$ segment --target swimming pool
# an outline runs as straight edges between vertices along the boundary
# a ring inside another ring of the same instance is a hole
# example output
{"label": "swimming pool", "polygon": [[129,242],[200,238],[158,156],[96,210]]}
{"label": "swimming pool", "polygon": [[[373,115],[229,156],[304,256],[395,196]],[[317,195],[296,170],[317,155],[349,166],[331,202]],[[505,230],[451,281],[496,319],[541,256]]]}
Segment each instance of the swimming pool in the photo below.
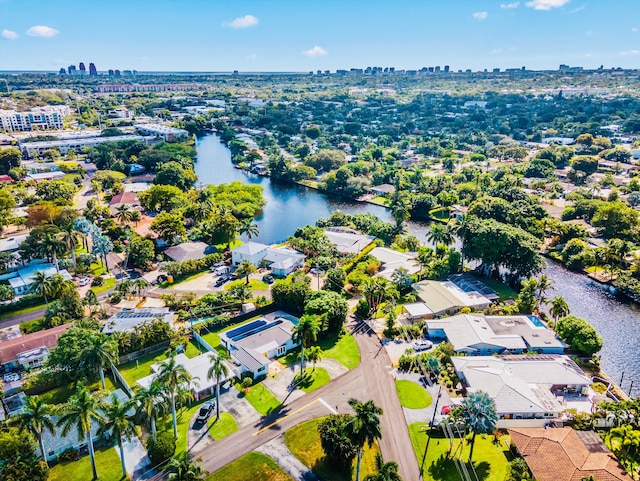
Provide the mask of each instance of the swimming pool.
{"label": "swimming pool", "polygon": [[527,318],[531,321],[534,326],[542,328],[546,328],[546,327],[542,321],[536,316],[532,315],[531,315]]}

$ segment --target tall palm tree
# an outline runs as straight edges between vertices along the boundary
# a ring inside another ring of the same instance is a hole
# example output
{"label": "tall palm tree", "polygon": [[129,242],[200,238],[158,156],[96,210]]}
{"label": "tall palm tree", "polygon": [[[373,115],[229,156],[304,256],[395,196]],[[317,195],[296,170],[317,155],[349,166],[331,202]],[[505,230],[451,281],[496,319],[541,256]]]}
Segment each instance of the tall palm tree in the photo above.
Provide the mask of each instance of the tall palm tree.
{"label": "tall palm tree", "polygon": [[421,247],[418,252],[417,261],[421,269],[418,277],[422,278],[423,275],[431,265],[433,261],[434,257],[434,250],[429,247]]}
{"label": "tall palm tree", "polygon": [[569,307],[564,297],[560,296],[554,296],[551,301],[550,314],[556,323],[558,319],[569,315],[570,311]]}
{"label": "tall palm tree", "polygon": [[149,419],[152,438],[156,442],[156,418],[164,414],[165,408],[165,401],[163,389],[160,383],[154,380],[148,388],[141,388],[135,393],[134,400],[136,401],[137,405],[136,411],[138,415],[141,415]]}
{"label": "tall palm tree", "polygon": [[316,364],[318,362],[322,360],[323,352],[322,348],[319,346],[311,346],[307,351],[307,360],[313,363],[313,370],[315,370]]}
{"label": "tall palm tree", "polygon": [[367,475],[364,479],[364,481],[402,481],[402,478],[399,473],[399,467],[398,463],[393,461],[385,463],[380,453],[376,453],[376,464],[377,474]]}
{"label": "tall palm tree", "polygon": [[215,378],[216,382],[216,420],[220,419],[220,404],[219,400],[220,394],[220,383],[222,379],[230,373],[226,362],[231,359],[229,354],[225,351],[209,355],[211,364],[207,374],[207,379],[211,380]]}
{"label": "tall palm tree", "polygon": [[50,276],[48,276],[44,271],[40,271],[35,273],[30,287],[30,291],[35,294],[43,297],[47,306],[48,306],[48,300],[47,296],[51,294],[51,290],[52,288]]}
{"label": "tall palm tree", "polygon": [[364,402],[364,403],[352,397],[348,402],[355,412],[355,414],[346,426],[346,433],[348,437],[357,447],[356,481],[360,480],[361,461],[365,444],[371,447],[375,441],[382,437],[380,422],[380,417],[384,411],[371,400]]}
{"label": "tall palm tree", "polygon": [[133,217],[131,208],[125,204],[120,204],[116,209],[115,217],[122,225],[126,225],[132,221]]}
{"label": "tall palm tree", "polygon": [[259,229],[256,223],[250,218],[246,218],[241,221],[239,229],[239,234],[246,234],[249,241],[255,236],[259,236]]}
{"label": "tall palm tree", "polygon": [[74,426],[78,433],[78,441],[85,437],[88,445],[93,475],[93,480],[98,479],[98,475],[95,462],[95,455],[91,431],[93,421],[102,424],[104,420],[99,411],[104,407],[101,401],[90,392],[82,383],[78,383],[76,389],[76,393],[70,397],[68,401],[58,407],[58,411],[61,416],[58,420],[57,425],[62,427],[62,435],[67,436]]}
{"label": "tall palm tree", "polygon": [[251,262],[247,260],[243,260],[237,265],[236,272],[236,276],[241,277],[245,277],[247,285],[249,282],[249,276],[257,271],[257,269]]}
{"label": "tall palm tree", "polygon": [[177,428],[176,405],[176,395],[180,389],[188,385],[192,377],[180,363],[179,365],[173,356],[168,361],[163,363],[156,378],[157,382],[161,384],[164,390],[170,398],[173,424],[174,438],[178,438]]}
{"label": "tall palm tree", "polygon": [[168,466],[171,471],[168,477],[168,481],[196,481],[202,479],[203,472],[201,468],[194,463],[188,453],[186,453],[181,456],[173,458],[169,463]]}
{"label": "tall palm tree", "polygon": [[105,419],[99,430],[100,434],[106,433],[117,440],[118,445],[120,452],[122,471],[122,477],[126,479],[127,473],[125,463],[123,440],[129,441],[135,435],[134,424],[127,413],[132,409],[132,400],[122,402],[115,393],[112,393],[104,407],[104,411]]}
{"label": "tall palm tree", "polygon": [[57,272],[59,272],[58,255],[64,253],[66,246],[60,235],[60,232],[52,232],[46,232],[41,241],[42,247],[48,258],[50,258],[55,267]]}
{"label": "tall palm tree", "polygon": [[104,369],[117,362],[118,358],[118,345],[116,340],[104,334],[98,333],[93,338],[90,344],[81,354],[82,364],[93,369],[99,373],[102,389],[106,390],[104,374]]}
{"label": "tall palm tree", "polygon": [[547,304],[547,299],[545,296],[546,292],[553,287],[553,281],[548,278],[544,273],[537,279],[536,284],[536,292],[537,290],[536,302],[534,310],[538,311],[540,304]]}
{"label": "tall palm tree", "polygon": [[142,293],[144,293],[149,286],[150,286],[149,282],[144,279],[144,278],[141,277],[134,280],[133,280],[131,285],[134,292],[136,293],[137,297],[141,297]]}
{"label": "tall palm tree", "polygon": [[67,229],[63,229],[60,235],[61,240],[62,240],[67,248],[71,251],[74,271],[75,274],[77,264],[76,253],[76,249],[82,242],[84,235],[71,227]]}
{"label": "tall palm tree", "polygon": [[473,433],[470,450],[469,463],[472,459],[473,450],[477,433],[487,433],[491,432],[495,429],[498,418],[495,403],[487,393],[482,391],[477,391],[468,395],[463,404],[464,411],[463,416],[467,424],[471,429]]}
{"label": "tall palm tree", "polygon": [[18,423],[20,427],[29,431],[38,439],[40,449],[43,459],[48,467],[46,452],[44,446],[44,442],[43,438],[45,430],[49,430],[53,434],[55,431],[55,424],[51,418],[52,410],[52,406],[47,404],[38,396],[29,396],[27,399],[27,404],[19,416]]}
{"label": "tall palm tree", "polygon": [[442,244],[448,247],[454,242],[454,235],[453,228],[450,224],[446,224],[434,223],[427,234],[426,239],[435,245]]}
{"label": "tall palm tree", "polygon": [[308,347],[311,342],[316,340],[321,328],[320,320],[314,316],[308,315],[303,315],[300,319],[297,325],[293,328],[292,337],[295,343],[300,343],[301,347],[301,367],[300,372],[304,371],[305,357],[305,348]]}

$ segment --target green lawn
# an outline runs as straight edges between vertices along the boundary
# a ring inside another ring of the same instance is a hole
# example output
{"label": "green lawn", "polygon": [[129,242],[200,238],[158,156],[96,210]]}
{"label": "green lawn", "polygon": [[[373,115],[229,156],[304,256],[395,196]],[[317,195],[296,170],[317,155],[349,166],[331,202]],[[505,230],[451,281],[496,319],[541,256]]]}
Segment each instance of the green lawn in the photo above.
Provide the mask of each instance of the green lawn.
{"label": "green lawn", "polygon": [[334,359],[338,361],[348,369],[352,369],[356,367],[360,364],[360,355],[356,341],[350,333],[345,332],[340,336],[337,334],[327,337],[320,337],[318,344],[323,350],[323,358]]}
{"label": "green lawn", "polygon": [[107,291],[114,288],[116,284],[116,279],[114,278],[108,278],[104,280],[104,284],[102,286],[96,287],[91,287],[91,289],[95,294],[99,294]]}
{"label": "green lawn", "polygon": [[269,457],[263,454],[255,452],[251,452],[243,456],[206,478],[206,481],[293,481],[293,479],[288,475]]}
{"label": "green lawn", "polygon": [[[250,387],[248,391],[244,395],[246,399],[258,412],[264,416],[268,415],[279,409],[282,405],[278,399],[266,388],[262,384],[258,383]],[[243,391],[242,386],[237,382],[235,386],[237,390],[241,392]]]}
{"label": "green lawn", "polygon": [[515,299],[517,298],[517,294],[512,288],[505,284],[495,279],[487,277],[481,276],[483,277],[477,276],[477,278],[498,294],[501,300]]}
{"label": "green lawn", "polygon": [[[355,467],[356,461],[354,461],[351,469],[347,471],[342,471],[338,469],[324,458],[324,452],[321,446],[320,439],[318,432],[318,425],[323,418],[318,418],[300,424],[288,430],[285,434],[285,442],[290,451],[304,464],[312,470],[314,474],[326,481],[351,481],[355,472]],[[363,479],[369,474],[373,474],[376,472],[375,463],[375,456],[380,451],[376,443],[372,448],[365,447],[361,465],[361,479]]]}
{"label": "green lawn", "polygon": [[311,392],[330,382],[331,379],[326,369],[320,367],[316,367],[315,370],[311,367],[307,367],[304,372],[304,375],[302,379],[297,378],[297,384],[301,390],[307,393]]}
{"label": "green lawn", "polygon": [[117,366],[118,370],[130,387],[136,386],[136,381],[153,373],[150,365],[155,364],[167,359],[167,351],[159,351],[153,353],[147,354],[135,360],[133,360]]}
{"label": "green lawn", "polygon": [[[67,462],[60,463],[50,469],[49,474],[49,481],[91,481],[93,477],[90,459],[87,454],[77,461]],[[122,478],[121,461],[114,447],[107,447],[95,451],[96,467],[100,481],[120,481]]]}
{"label": "green lawn", "polygon": [[47,307],[45,303],[44,303],[33,306],[24,308],[13,311],[4,312],[0,314],[0,320],[6,319],[11,317],[29,313],[34,312]]}
{"label": "green lawn", "polygon": [[[249,282],[249,286],[251,290],[268,290],[270,285],[258,279],[250,278]],[[247,280],[243,279],[239,279],[232,282],[226,284],[224,287],[225,290],[230,290],[234,286],[240,284],[245,284]]]}
{"label": "green lawn", "polygon": [[210,436],[215,440],[219,440],[240,429],[232,414],[222,412],[224,413],[220,413],[220,418],[217,422],[214,413],[208,423]]}
{"label": "green lawn", "polygon": [[421,386],[414,382],[409,380],[396,380],[396,388],[400,402],[402,406],[411,409],[422,409],[428,407],[432,402],[432,398],[429,392]]}
{"label": "green lawn", "polygon": [[202,353],[198,345],[193,340],[186,344],[186,348],[184,352],[184,353],[187,357],[191,359],[198,356],[198,355],[203,354]]}
{"label": "green lawn", "polygon": [[[480,481],[505,481],[508,470],[508,462],[512,459],[508,450],[509,436],[502,436],[499,443],[495,443],[493,435],[477,435],[473,455],[473,465]],[[426,458],[424,462],[423,471],[424,481],[458,481],[460,477],[453,460],[446,457],[449,451],[449,441],[443,437],[440,431],[434,431],[434,436],[430,439]],[[426,444],[429,437],[427,432],[423,432],[424,423],[414,423],[409,425],[409,432],[419,465],[422,465]],[[465,441],[462,450],[462,459],[467,461],[469,456],[469,444]],[[455,440],[452,453],[456,453],[460,444],[460,440]]]}
{"label": "green lawn", "polygon": [[203,276],[207,274],[208,270],[204,270],[204,271],[189,275],[185,276],[175,277],[172,283],[165,281],[159,284],[159,287],[166,289],[169,289],[179,284],[183,283],[187,281],[193,280]]}
{"label": "green lawn", "polygon": [[[58,387],[50,390],[39,395],[40,397],[45,403],[55,405],[65,403],[73,393],[73,384],[70,384]],[[117,389],[110,376],[105,374],[105,384],[106,392],[111,392]],[[99,379],[87,386],[91,391],[101,390],[101,383]]]}
{"label": "green lawn", "polygon": [[[200,406],[204,400],[202,400],[197,403],[192,405],[187,409],[182,409],[178,411],[177,418],[178,438],[176,442],[176,455],[186,452],[187,448],[187,433],[190,426],[190,420],[200,408]],[[173,434],[172,416],[169,408],[169,414],[157,422],[158,432],[167,431]]]}

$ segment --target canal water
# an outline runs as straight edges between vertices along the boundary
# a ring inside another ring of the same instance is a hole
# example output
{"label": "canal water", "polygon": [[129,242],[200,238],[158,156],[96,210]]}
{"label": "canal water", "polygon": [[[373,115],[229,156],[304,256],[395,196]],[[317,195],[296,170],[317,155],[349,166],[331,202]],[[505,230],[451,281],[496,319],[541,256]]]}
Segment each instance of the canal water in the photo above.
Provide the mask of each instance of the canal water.
{"label": "canal water", "polygon": [[[200,183],[217,184],[239,181],[262,186],[266,204],[262,212],[256,219],[259,230],[256,240],[266,243],[282,242],[299,227],[314,224],[319,218],[329,216],[332,211],[339,210],[348,213],[372,213],[386,221],[393,222],[390,212],[381,206],[344,200],[332,199],[318,191],[300,186],[271,182],[269,178],[254,175],[233,167],[229,151],[216,135],[208,135],[197,140],[198,157],[195,168]],[[640,394],[640,310],[635,306],[621,302],[585,276],[570,272],[558,264],[548,261],[544,272],[554,283],[556,290],[547,295],[563,295],[568,303],[572,314],[584,318],[594,326],[606,341],[601,352],[603,369],[618,383],[624,371],[623,389],[628,392],[631,381],[634,381],[634,395]],[[425,223],[407,222],[407,230],[425,243],[428,227]]]}

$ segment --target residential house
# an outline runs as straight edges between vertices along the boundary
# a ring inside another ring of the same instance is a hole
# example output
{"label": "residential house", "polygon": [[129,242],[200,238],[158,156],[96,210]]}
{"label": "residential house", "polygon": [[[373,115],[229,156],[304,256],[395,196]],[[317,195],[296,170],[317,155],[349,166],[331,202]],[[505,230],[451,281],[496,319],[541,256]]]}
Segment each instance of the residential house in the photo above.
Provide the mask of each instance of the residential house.
{"label": "residential house", "polygon": [[170,260],[177,262],[183,262],[189,260],[198,260],[204,258],[206,255],[215,253],[217,251],[215,247],[209,245],[203,242],[197,241],[192,241],[186,242],[171,247],[165,250],[164,253]]}
{"label": "residential house", "polygon": [[461,314],[436,320],[430,320],[426,322],[429,338],[435,339],[445,339],[452,344],[456,354],[476,355],[485,356],[497,353],[521,353],[525,351],[533,351],[543,354],[564,354],[567,345],[556,337],[555,333],[544,326],[539,319],[534,316],[487,316],[475,314]]}
{"label": "residential house", "polygon": [[389,197],[395,193],[396,189],[393,185],[389,184],[380,184],[370,188],[370,193],[375,196],[385,197]]}
{"label": "residential house", "polygon": [[498,427],[542,427],[554,419],[558,419],[566,408],[566,398],[576,398],[575,408],[582,407],[589,412],[592,404],[587,396],[591,381],[572,359],[564,355],[499,355],[497,356],[474,356],[452,357],[452,362],[456,372],[467,392],[485,391],[494,401],[499,418]]}
{"label": "residential house", "polygon": [[49,354],[49,352],[57,346],[59,336],[69,329],[70,324],[66,324],[49,329],[40,331],[3,341],[0,345],[0,365],[5,372],[14,370],[20,368],[28,369],[30,367],[39,366],[45,361]]}
{"label": "residential house", "polygon": [[345,255],[358,254],[375,240],[375,236],[365,235],[361,234],[355,230],[343,227],[331,227],[324,230],[324,232],[329,240],[336,248],[340,254]]}
{"label": "residential house", "polygon": [[434,318],[455,314],[463,308],[467,307],[473,310],[481,310],[491,306],[491,300],[476,291],[466,292],[451,281],[443,281],[425,280],[411,285],[419,298],[433,314]]}
{"label": "residential house", "polygon": [[12,273],[3,275],[2,277],[7,280],[16,295],[22,295],[28,293],[34,281],[36,274],[40,272],[44,272],[48,278],[49,277],[55,274],[59,274],[66,280],[71,280],[72,277],[67,270],[62,269],[58,271],[54,265],[50,263],[33,263]]}
{"label": "residential house", "polygon": [[596,432],[592,431],[577,431],[568,427],[551,429],[537,428],[512,428],[508,430],[512,442],[527,464],[535,479],[539,481],[580,481],[584,479],[594,479],[600,481],[631,481],[632,479],[615,457],[608,449]]}
{"label": "residential house", "polygon": [[416,262],[417,253],[404,252],[400,252],[384,247],[376,247],[370,251],[370,254],[382,263],[376,276],[383,277],[389,280],[391,280],[395,272],[401,268],[406,270],[409,275],[415,274],[419,272],[421,268],[417,261]]}
{"label": "residential house", "polygon": [[115,214],[121,205],[127,205],[130,209],[142,211],[143,209],[138,198],[137,193],[133,192],[124,191],[124,192],[114,195],[110,201],[109,204],[110,211]]}
{"label": "residential house", "polygon": [[173,326],[174,317],[174,313],[166,307],[158,308],[147,308],[129,309],[124,309],[108,319],[102,329],[104,333],[111,334],[115,332],[129,332],[133,331],[138,327],[155,319],[159,319]]}
{"label": "residential house", "polygon": [[232,258],[232,264],[235,266],[244,261],[248,261],[254,265],[259,266],[267,251],[269,245],[250,241],[231,250]]}
{"label": "residential house", "polygon": [[254,242],[249,242],[231,250],[232,255],[232,265],[235,266],[244,261],[248,261],[257,267],[263,266],[269,268],[274,275],[283,277],[291,273],[295,270],[303,266],[306,256],[290,248],[284,247],[272,247],[265,244]]}
{"label": "residential house", "polygon": [[239,365],[241,373],[249,373],[255,378],[266,375],[272,358],[283,356],[300,344],[292,339],[293,329],[298,319],[283,312],[279,311],[270,316],[261,318],[221,334],[220,339],[222,345],[229,350],[232,358]]}

